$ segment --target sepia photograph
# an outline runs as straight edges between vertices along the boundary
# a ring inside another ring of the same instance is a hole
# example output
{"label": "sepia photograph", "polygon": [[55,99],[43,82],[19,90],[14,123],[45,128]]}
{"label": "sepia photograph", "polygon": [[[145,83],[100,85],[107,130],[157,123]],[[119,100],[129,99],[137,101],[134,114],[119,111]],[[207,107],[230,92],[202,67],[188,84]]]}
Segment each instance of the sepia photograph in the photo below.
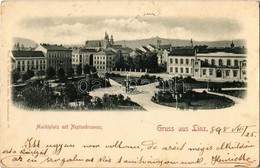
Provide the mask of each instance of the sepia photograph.
{"label": "sepia photograph", "polygon": [[15,106],[30,110],[37,109],[41,111],[50,110],[79,110],[83,111],[100,110],[120,110],[145,111],[151,108],[161,108],[167,110],[174,109],[179,110],[196,110],[205,109],[210,110],[231,107],[244,100],[247,92],[247,50],[246,41],[243,37],[243,25],[238,20],[226,18],[213,18],[209,19],[184,17],[161,17],[154,13],[146,13],[133,17],[108,17],[104,15],[97,17],[86,16],[72,17],[59,17],[55,16],[45,17],[32,17],[19,21],[19,32],[12,39],[12,47],[9,52],[12,65],[12,99]]}

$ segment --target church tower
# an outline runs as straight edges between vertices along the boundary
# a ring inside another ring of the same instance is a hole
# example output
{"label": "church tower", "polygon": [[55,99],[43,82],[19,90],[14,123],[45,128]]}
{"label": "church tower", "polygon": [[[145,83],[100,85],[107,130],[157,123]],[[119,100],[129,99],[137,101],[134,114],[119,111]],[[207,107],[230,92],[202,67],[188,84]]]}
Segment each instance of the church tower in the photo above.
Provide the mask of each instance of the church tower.
{"label": "church tower", "polygon": [[110,45],[114,45],[114,41],[113,36],[112,34],[110,40]]}
{"label": "church tower", "polygon": [[106,49],[109,45],[109,36],[106,31],[105,34],[103,45],[103,48]]}

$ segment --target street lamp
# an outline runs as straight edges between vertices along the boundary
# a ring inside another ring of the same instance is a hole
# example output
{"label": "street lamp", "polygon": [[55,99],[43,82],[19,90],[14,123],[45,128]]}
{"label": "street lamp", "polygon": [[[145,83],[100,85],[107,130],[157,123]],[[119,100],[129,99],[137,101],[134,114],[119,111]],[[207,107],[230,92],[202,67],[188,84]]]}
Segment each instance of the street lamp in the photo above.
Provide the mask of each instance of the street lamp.
{"label": "street lamp", "polygon": [[178,94],[175,95],[176,103],[176,109],[178,109]]}
{"label": "street lamp", "polygon": [[126,78],[126,93],[128,93],[129,87],[129,73],[127,71]]}
{"label": "street lamp", "polygon": [[207,91],[209,91],[209,85],[210,79],[208,79],[207,84]]}

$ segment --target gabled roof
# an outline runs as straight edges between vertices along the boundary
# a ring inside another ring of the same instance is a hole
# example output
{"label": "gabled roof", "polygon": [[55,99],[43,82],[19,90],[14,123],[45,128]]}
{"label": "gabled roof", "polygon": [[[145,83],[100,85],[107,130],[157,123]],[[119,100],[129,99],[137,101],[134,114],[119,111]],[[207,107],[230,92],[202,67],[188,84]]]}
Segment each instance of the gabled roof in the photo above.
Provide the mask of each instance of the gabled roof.
{"label": "gabled roof", "polygon": [[195,53],[195,49],[173,49],[175,50],[171,50],[173,51],[169,53],[169,56],[195,56],[196,52]]}
{"label": "gabled roof", "polygon": [[13,57],[17,58],[20,57],[18,58],[25,57],[45,57],[42,51],[12,51],[12,53]]}
{"label": "gabled roof", "polygon": [[45,44],[39,44],[47,50],[50,51],[72,51],[67,48],[61,45],[56,45],[58,44],[53,45],[47,44],[43,43]]}
{"label": "gabled roof", "polygon": [[168,50],[173,46],[171,44],[168,44],[164,45],[160,45],[159,48],[162,49],[167,49],[165,50],[169,49]]}
{"label": "gabled roof", "polygon": [[93,49],[82,49],[79,51],[87,53],[93,53],[98,51],[94,49]]}
{"label": "gabled roof", "polygon": [[144,52],[138,48],[137,49],[136,47],[135,52],[141,53],[140,54]]}
{"label": "gabled roof", "polygon": [[94,49],[75,49],[71,52],[74,54],[87,53],[94,53],[98,52]]}
{"label": "gabled roof", "polygon": [[156,48],[156,46],[152,44],[147,44],[150,46],[154,48]]}

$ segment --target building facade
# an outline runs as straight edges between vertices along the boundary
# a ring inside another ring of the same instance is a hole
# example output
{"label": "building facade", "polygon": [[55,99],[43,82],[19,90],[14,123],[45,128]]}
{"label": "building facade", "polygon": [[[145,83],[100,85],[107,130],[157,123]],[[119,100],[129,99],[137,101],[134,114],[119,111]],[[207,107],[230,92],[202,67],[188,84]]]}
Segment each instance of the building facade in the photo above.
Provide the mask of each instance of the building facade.
{"label": "building facade", "polygon": [[76,73],[76,69],[78,65],[81,65],[82,67],[82,71],[84,67],[87,64],[91,66],[93,65],[93,54],[97,52],[95,49],[74,49],[72,52],[72,67]]}
{"label": "building facade", "polygon": [[190,76],[196,78],[194,79],[209,81],[207,80],[214,81],[244,81],[247,79],[246,74],[246,54],[239,54],[222,52],[208,53],[198,53],[193,49],[182,49],[178,50],[173,50],[173,52],[169,54],[167,64],[167,72],[174,76]]}
{"label": "building facade", "polygon": [[111,71],[112,69],[115,65],[115,57],[116,53],[110,50],[103,50],[105,51],[101,51],[93,54],[93,66],[95,66],[98,72],[99,71]]}
{"label": "building facade", "polygon": [[47,60],[42,51],[10,51],[12,63],[12,69],[17,69],[15,70],[22,72],[20,73],[24,73],[28,70],[32,70],[35,72],[41,71],[45,71],[47,68]]}
{"label": "building facade", "polygon": [[42,51],[44,55],[47,59],[47,68],[49,67],[53,67],[56,71],[60,68],[63,68],[66,73],[68,69],[72,67],[72,50],[68,49],[61,45],[60,45],[41,44],[34,50],[38,51]]}

